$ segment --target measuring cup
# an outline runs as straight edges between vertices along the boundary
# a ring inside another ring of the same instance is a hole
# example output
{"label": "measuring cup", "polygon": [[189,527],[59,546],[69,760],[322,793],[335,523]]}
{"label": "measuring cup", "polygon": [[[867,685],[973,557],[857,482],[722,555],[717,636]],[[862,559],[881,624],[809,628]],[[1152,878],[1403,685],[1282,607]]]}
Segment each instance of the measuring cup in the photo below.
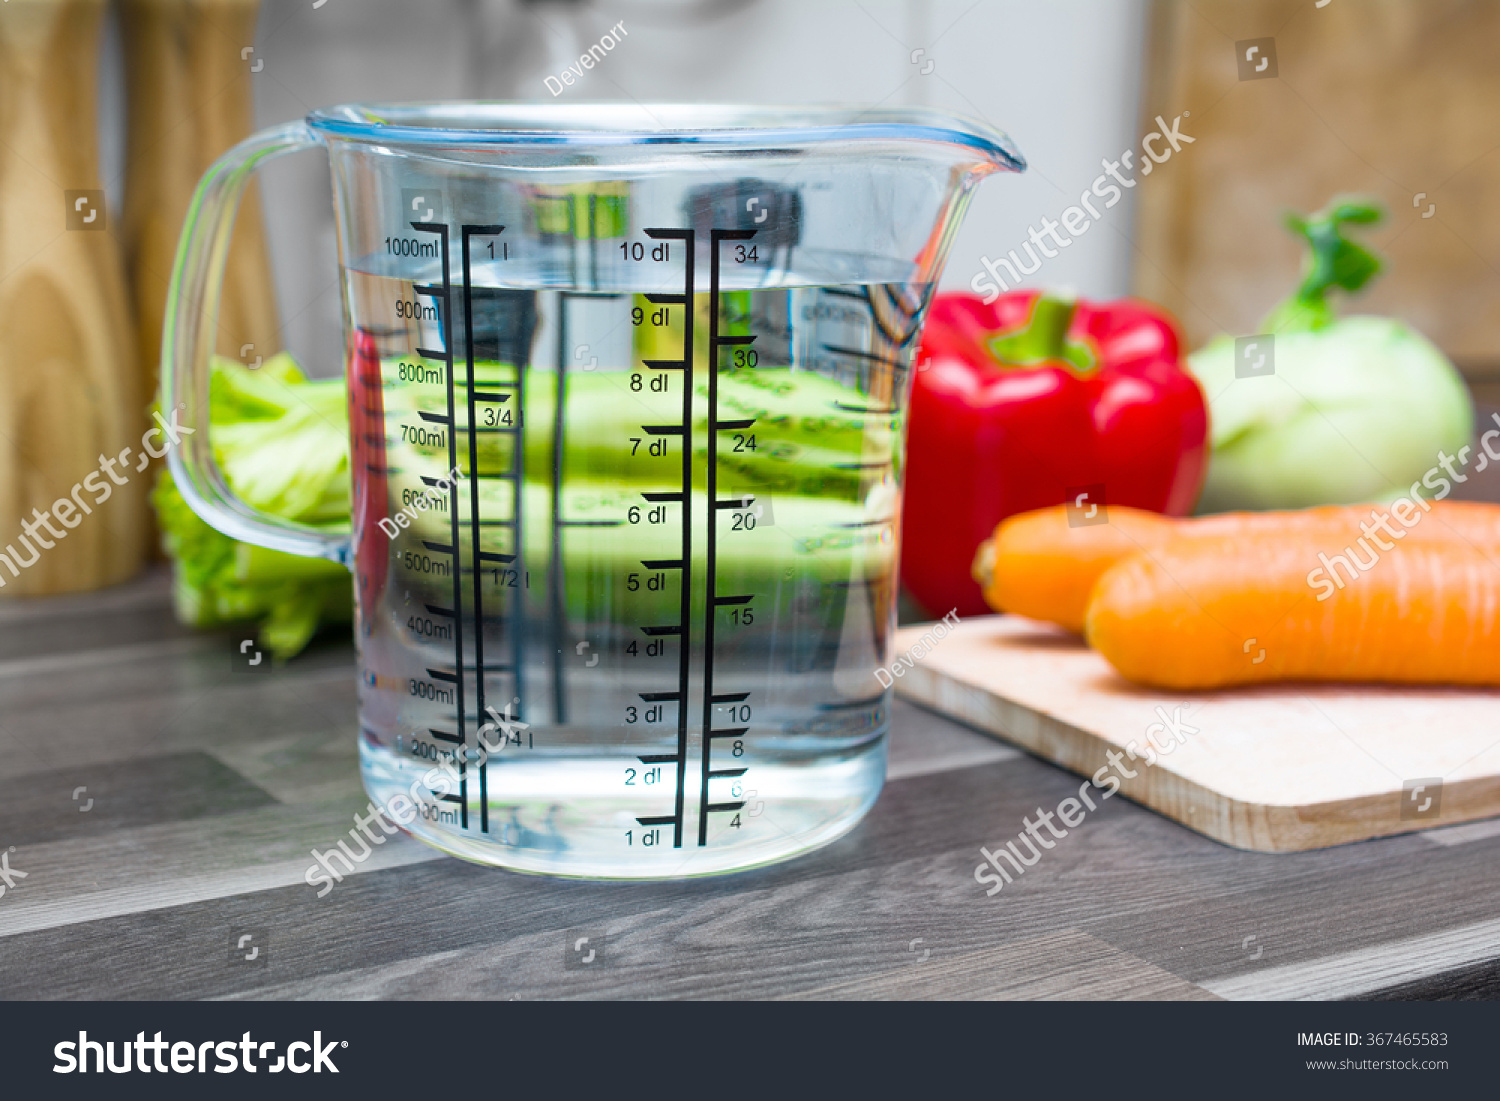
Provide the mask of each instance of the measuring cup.
{"label": "measuring cup", "polygon": [[891,696],[874,673],[892,659],[906,405],[923,316],[960,217],[980,177],[1025,166],[1002,134],[934,111],[437,104],[332,107],[245,140],[208,170],[190,206],[174,270],[164,336],[163,403],[185,405],[184,423],[208,426],[209,358],[223,264],[236,206],[254,167],[273,156],[321,144],[331,159],[345,317],[354,509],[350,534],[332,535],[254,511],[232,493],[201,430],[171,453],[171,471],[189,505],[209,524],[242,542],[349,563],[354,571],[363,783],[377,806],[419,838],[461,858],[528,871],[592,877],[651,878],[723,872],[791,857],[846,833],[874,803],[884,779]]}

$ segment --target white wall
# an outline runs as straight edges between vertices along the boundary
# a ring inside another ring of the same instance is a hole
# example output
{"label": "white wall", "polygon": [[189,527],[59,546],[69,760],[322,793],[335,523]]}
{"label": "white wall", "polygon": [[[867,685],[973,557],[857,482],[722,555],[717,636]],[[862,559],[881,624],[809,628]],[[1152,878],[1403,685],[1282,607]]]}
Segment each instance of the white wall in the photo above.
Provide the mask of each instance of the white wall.
{"label": "white wall", "polygon": [[[267,126],[332,102],[470,97],[554,101],[543,81],[620,20],[630,32],[607,60],[557,99],[777,103],[814,102],[936,106],[976,117],[1009,133],[1032,166],[1026,175],[993,177],[981,186],[949,259],[945,288],[965,288],[984,254],[998,257],[1025,240],[1028,225],[1059,215],[1100,172],[1100,161],[1138,143],[1137,94],[1144,28],[1144,0],[596,0],[590,3],[503,0],[325,0],[265,0],[253,56],[265,63],[255,77],[257,120]],[[268,167],[263,194],[287,343],[318,374],[337,370],[341,337],[327,171],[322,156],[312,152]],[[1125,293],[1129,263],[1130,205],[1122,202],[1085,236],[1045,265],[1033,280],[1098,297]],[[106,134],[106,157],[119,144]]]}

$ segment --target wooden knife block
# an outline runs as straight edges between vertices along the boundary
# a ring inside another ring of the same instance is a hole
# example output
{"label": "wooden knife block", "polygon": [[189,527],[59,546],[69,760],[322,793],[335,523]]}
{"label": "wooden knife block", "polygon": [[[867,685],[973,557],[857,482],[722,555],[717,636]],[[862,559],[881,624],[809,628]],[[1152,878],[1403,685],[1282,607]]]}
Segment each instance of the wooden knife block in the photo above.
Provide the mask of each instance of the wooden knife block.
{"label": "wooden knife block", "polygon": [[[147,473],[133,469],[149,422],[130,322],[119,242],[105,206],[97,156],[96,69],[103,0],[12,0],[0,6],[0,553],[16,563],[17,575],[0,559],[0,597],[93,589],[126,579],[140,567],[146,547]],[[52,522],[63,537],[28,538],[20,525],[74,493],[74,488],[129,446],[124,485],[111,484],[109,498],[84,490],[79,496],[93,511],[73,516],[73,526]]]}

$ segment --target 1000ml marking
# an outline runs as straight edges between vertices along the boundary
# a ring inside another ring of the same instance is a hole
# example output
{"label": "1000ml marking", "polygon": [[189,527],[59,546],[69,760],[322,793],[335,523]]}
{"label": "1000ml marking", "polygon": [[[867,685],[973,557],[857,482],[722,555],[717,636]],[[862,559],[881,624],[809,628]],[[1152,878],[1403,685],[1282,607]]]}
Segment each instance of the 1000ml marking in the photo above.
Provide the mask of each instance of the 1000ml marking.
{"label": "1000ml marking", "polygon": [[429,241],[420,241],[416,239],[400,237],[387,237],[385,241],[388,253],[395,256],[429,258],[437,258],[439,254],[438,244],[435,240]]}

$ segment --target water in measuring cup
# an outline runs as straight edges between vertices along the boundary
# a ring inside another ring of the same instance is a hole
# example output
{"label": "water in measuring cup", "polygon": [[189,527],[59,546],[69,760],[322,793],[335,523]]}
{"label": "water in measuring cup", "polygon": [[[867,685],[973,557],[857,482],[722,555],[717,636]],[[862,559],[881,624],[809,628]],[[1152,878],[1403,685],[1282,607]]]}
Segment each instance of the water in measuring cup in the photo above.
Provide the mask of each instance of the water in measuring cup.
{"label": "water in measuring cup", "polygon": [[726,287],[717,297],[680,287],[581,293],[476,280],[470,291],[474,368],[470,378],[464,298],[457,274],[449,291],[452,318],[431,285],[350,270],[345,273],[348,312],[357,335],[351,389],[357,512],[390,520],[366,524],[358,554],[361,751],[366,786],[378,805],[396,804],[414,834],[458,856],[535,872],[606,877],[661,877],[708,873],[785,859],[848,831],[871,806],[883,782],[890,699],[873,672],[888,660],[896,581],[902,423],[915,339],[929,288],[892,284]]}

